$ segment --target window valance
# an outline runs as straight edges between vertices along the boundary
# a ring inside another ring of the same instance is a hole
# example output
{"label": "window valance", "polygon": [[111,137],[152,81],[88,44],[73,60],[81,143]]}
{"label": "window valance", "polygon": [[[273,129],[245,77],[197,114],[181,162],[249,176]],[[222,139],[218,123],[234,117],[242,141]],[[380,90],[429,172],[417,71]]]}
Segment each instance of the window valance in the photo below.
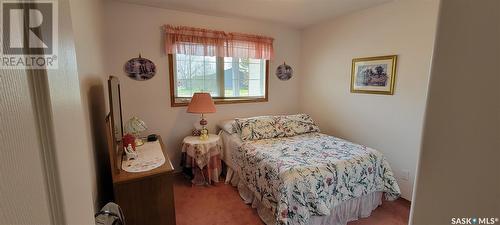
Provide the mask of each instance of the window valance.
{"label": "window valance", "polygon": [[237,33],[212,30],[182,26],[178,26],[164,25],[165,35],[165,46],[167,54],[180,54],[204,56],[230,57],[241,58],[264,59],[271,59],[274,57],[273,38],[257,35]]}

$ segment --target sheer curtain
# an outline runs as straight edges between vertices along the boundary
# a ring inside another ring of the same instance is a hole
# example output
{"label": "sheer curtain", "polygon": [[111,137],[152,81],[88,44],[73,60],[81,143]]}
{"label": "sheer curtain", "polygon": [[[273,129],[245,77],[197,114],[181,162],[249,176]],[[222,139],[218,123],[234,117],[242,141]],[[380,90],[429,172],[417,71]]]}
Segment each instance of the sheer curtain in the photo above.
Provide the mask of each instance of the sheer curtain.
{"label": "sheer curtain", "polygon": [[166,54],[182,54],[204,56],[231,57],[240,58],[264,59],[268,60],[274,58],[273,38],[257,35],[250,34],[236,33],[197,28],[182,26],[177,26],[165,25],[164,28],[166,36],[165,42]]}

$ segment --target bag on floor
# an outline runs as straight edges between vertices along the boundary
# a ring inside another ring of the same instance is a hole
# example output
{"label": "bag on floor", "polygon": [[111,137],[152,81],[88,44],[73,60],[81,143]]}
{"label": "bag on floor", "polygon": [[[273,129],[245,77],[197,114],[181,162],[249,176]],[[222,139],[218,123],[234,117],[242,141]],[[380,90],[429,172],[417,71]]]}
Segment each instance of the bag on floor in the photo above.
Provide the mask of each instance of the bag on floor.
{"label": "bag on floor", "polygon": [[98,225],[125,225],[125,219],[122,211],[120,207],[116,204],[112,202],[108,202],[95,216],[95,224]]}

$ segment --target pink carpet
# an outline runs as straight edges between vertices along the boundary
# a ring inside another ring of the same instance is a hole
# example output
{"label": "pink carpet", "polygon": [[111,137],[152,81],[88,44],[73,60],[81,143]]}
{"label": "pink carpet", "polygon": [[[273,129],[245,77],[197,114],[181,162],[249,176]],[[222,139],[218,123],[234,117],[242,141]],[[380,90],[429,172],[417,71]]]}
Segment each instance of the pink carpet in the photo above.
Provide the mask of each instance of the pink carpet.
{"label": "pink carpet", "polygon": [[[191,186],[190,182],[180,175],[175,178],[174,186],[176,219],[177,225],[259,225],[263,224],[256,211],[242,201],[236,189],[232,186],[221,183],[210,186]],[[385,202],[379,207],[373,211],[371,217],[348,223],[348,225],[406,225],[409,217],[410,203],[402,198],[392,202]]]}

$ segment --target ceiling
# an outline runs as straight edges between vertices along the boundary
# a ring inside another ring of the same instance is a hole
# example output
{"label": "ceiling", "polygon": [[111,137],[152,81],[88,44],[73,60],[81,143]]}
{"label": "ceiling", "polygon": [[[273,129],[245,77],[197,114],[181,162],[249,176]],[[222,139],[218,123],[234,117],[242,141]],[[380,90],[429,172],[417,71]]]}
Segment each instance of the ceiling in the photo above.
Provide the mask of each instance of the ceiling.
{"label": "ceiling", "polygon": [[394,0],[118,0],[118,1],[170,9],[197,13],[202,14],[220,16],[226,16],[253,19],[285,24],[295,28],[302,28],[345,14],[388,2]]}

